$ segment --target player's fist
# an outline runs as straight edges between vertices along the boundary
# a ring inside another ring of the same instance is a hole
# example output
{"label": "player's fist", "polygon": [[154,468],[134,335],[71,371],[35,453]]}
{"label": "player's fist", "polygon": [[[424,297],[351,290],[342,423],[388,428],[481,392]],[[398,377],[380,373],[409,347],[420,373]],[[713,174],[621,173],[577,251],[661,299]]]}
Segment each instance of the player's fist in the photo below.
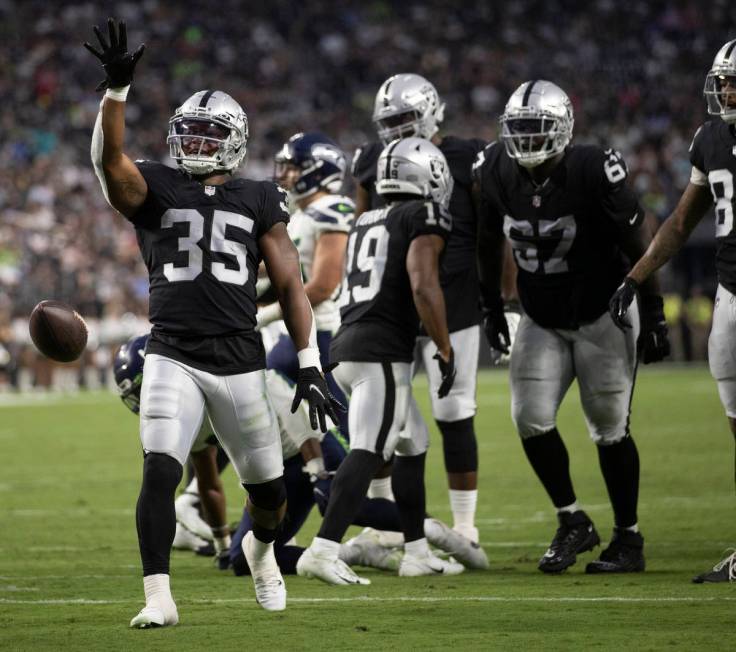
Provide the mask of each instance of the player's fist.
{"label": "player's fist", "polygon": [[609,312],[613,321],[622,330],[632,327],[626,318],[629,308],[636,296],[638,288],[638,283],[630,277],[626,277],[610,299],[609,306]]}
{"label": "player's fist", "polygon": [[108,29],[109,43],[98,27],[94,25],[93,30],[99,41],[101,52],[87,42],[82,45],[99,59],[106,74],[106,79],[99,83],[95,90],[100,91],[109,88],[120,88],[128,86],[132,81],[135,68],[145,49],[145,45],[141,44],[133,54],[128,53],[127,46],[127,29],[124,21],[119,21],[117,29],[114,18],[108,18]]}
{"label": "player's fist", "polygon": [[504,310],[504,301],[499,295],[495,300],[489,303],[485,301],[482,309],[483,315],[483,327],[486,338],[491,349],[499,353],[508,355],[510,346],[512,342],[506,317]]}
{"label": "player's fist", "polygon": [[641,332],[638,344],[640,358],[644,364],[654,363],[662,360],[670,354],[670,344],[668,338],[668,332],[663,309],[663,298],[658,295],[643,295],[641,299]]}

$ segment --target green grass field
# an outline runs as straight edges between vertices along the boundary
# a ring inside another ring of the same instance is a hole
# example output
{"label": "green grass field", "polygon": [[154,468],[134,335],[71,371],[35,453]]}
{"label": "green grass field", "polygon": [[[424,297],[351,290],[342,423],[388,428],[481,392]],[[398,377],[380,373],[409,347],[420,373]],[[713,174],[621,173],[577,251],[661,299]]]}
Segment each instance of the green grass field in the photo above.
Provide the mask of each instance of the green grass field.
{"label": "green grass field", "polygon": [[[692,585],[691,576],[713,565],[736,539],[734,528],[733,445],[713,382],[704,368],[661,367],[640,372],[631,426],[640,451],[642,468],[640,522],[646,541],[647,573],[611,577],[585,576],[584,563],[599,553],[586,553],[566,574],[546,577],[535,566],[555,531],[556,519],[546,496],[527,463],[510,420],[506,371],[483,372],[479,381],[477,430],[482,465],[478,523],[493,569],[449,578],[405,579],[369,569],[370,587],[336,587],[288,576],[289,603],[286,612],[270,615],[256,606],[251,581],[215,570],[210,560],[180,551],[172,554],[172,591],[179,605],[180,626],[148,631],[129,631],[128,622],[144,603],[133,514],[142,467],[136,421],[112,394],[83,394],[68,398],[0,397],[0,450],[4,459],[0,479],[0,650],[123,650],[442,649],[665,649],[734,649],[730,639],[736,596],[732,585]],[[568,445],[577,495],[606,540],[610,535],[612,517],[593,445],[588,438],[574,387],[560,412],[559,427]],[[434,429],[427,474],[428,510],[447,521],[450,517],[439,439]],[[230,519],[239,518],[243,497],[231,468],[226,477]],[[308,544],[317,524],[314,514],[298,541]],[[426,385],[419,378],[416,392],[426,413]]]}

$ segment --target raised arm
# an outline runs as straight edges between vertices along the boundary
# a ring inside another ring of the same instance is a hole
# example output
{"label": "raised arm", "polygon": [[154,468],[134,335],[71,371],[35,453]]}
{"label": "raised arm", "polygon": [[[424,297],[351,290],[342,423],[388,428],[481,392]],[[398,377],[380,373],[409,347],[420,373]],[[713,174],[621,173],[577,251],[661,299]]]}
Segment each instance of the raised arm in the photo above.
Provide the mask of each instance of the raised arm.
{"label": "raised arm", "polygon": [[124,118],[125,102],[135,67],[146,46],[142,45],[132,55],[127,52],[127,34],[125,22],[121,20],[117,29],[112,18],[108,20],[109,44],[97,26],[93,28],[101,46],[101,52],[87,42],[83,45],[102,63],[107,78],[97,86],[97,90],[106,90],[95,125],[91,150],[93,164],[108,202],[117,210],[127,217],[132,217],[143,203],[147,194],[147,185],[144,178],[134,163],[123,151],[125,124]]}

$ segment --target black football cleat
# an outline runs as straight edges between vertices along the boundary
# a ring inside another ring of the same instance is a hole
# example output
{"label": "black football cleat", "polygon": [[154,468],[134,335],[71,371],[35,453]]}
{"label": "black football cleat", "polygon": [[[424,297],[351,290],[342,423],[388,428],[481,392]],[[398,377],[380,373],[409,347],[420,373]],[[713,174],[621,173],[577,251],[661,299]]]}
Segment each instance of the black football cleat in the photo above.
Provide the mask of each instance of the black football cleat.
{"label": "black football cleat", "polygon": [[736,551],[730,554],[713,567],[711,570],[696,576],[691,581],[695,583],[707,583],[730,582],[736,581]]}
{"label": "black football cleat", "polygon": [[614,528],[612,539],[606,549],[602,551],[599,559],[588,563],[584,571],[589,574],[637,572],[645,571],[645,560],[643,554],[644,539],[640,533]]}
{"label": "black football cleat", "polygon": [[565,512],[558,514],[559,527],[548,549],[538,563],[538,568],[545,573],[561,573],[576,562],[576,554],[591,550],[600,543],[600,538],[591,520],[581,509],[573,513]]}

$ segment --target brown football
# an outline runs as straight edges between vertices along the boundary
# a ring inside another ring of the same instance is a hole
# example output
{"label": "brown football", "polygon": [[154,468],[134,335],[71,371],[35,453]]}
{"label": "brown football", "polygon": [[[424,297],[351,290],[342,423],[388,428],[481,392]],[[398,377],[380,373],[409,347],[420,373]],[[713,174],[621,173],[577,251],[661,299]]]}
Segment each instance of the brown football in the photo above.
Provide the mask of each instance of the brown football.
{"label": "brown football", "polygon": [[88,329],[84,319],[70,306],[62,302],[53,300],[44,300],[37,304],[30,315],[29,324],[30,335],[35,345],[41,353],[54,360],[61,362],[70,362],[76,360],[82,353],[87,343]]}

